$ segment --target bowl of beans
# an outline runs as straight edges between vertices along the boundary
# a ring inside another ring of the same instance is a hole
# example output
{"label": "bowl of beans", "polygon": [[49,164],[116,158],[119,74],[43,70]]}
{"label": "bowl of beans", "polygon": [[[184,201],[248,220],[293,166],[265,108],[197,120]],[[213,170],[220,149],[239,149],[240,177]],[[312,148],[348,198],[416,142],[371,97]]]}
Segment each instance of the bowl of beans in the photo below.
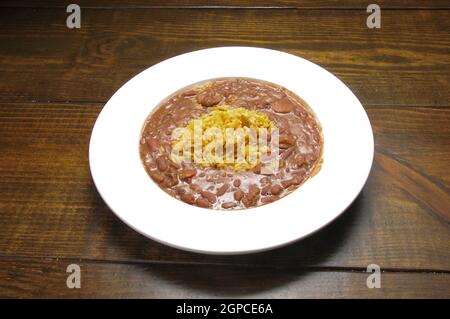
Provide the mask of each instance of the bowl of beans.
{"label": "bowl of beans", "polygon": [[373,157],[373,136],[370,124],[364,109],[352,92],[337,78],[322,68],[302,58],[274,50],[244,47],[222,47],[190,52],[161,62],[145,70],[130,80],[112,96],[99,115],[92,133],[89,154],[90,167],[94,182],[101,196],[116,215],[130,227],[152,239],[174,247],[203,253],[226,254],[248,253],[278,247],[300,239],[320,229],[341,214],[361,191],[370,171]]}

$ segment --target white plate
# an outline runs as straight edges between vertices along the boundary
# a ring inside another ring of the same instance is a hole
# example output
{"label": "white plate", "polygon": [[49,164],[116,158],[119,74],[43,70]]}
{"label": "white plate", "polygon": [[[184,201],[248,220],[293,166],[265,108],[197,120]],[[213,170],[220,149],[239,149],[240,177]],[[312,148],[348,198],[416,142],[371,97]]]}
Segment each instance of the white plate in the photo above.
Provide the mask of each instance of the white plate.
{"label": "white plate", "polygon": [[[114,94],[105,106],[97,119],[90,141],[89,157],[92,176],[100,195],[117,216],[136,231],[157,241],[174,247],[203,253],[232,254],[260,251],[291,243],[316,231],[332,221],[346,209],[360,192],[368,176],[372,164],[374,148],[372,129],[364,109],[353,93],[337,78],[319,66],[296,56],[268,49],[245,47],[222,47],[197,51],[177,56],[152,66],[130,80]],[[140,161],[139,140],[144,121],[155,106],[174,92],[193,83],[218,77],[246,77],[264,80],[278,84],[297,94],[307,102],[316,114],[322,126],[324,139],[323,166],[317,175],[310,179],[287,197],[270,204],[255,208],[233,212],[208,210],[189,205],[173,198],[161,190],[148,176]]]}

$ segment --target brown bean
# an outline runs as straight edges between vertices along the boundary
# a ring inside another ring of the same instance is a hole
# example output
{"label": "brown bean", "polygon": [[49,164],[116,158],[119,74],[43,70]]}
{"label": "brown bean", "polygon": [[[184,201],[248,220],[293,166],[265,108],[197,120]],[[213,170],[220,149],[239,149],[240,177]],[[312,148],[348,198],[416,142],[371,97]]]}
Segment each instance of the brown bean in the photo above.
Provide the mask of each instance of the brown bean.
{"label": "brown bean", "polygon": [[279,185],[273,185],[270,190],[271,194],[275,195],[279,195],[283,190],[283,189],[284,188]]}
{"label": "brown bean", "polygon": [[227,203],[223,203],[222,206],[221,204],[222,208],[226,209],[233,208],[237,206],[237,203],[233,202],[225,202]]}
{"label": "brown bean", "polygon": [[156,164],[155,165],[154,161],[147,161],[145,162],[146,168],[147,166],[150,170],[154,171],[153,170],[157,169]]}
{"label": "brown bean", "polygon": [[294,176],[292,179],[292,184],[295,185],[299,185],[301,183],[301,179],[297,176]]}
{"label": "brown bean", "polygon": [[244,99],[237,99],[233,101],[233,105],[238,107],[242,107],[247,108],[249,107],[249,102]]}
{"label": "brown bean", "polygon": [[294,152],[294,148],[292,147],[289,148],[282,152],[281,157],[281,158],[285,160]]}
{"label": "brown bean", "polygon": [[300,155],[296,157],[296,163],[299,167],[303,165],[306,161],[305,162],[305,157],[301,155]]}
{"label": "brown bean", "polygon": [[187,203],[192,205],[195,201],[195,198],[193,194],[189,193],[186,193],[182,195],[181,194],[180,199],[183,201]]}
{"label": "brown bean", "polygon": [[293,178],[286,180],[282,181],[281,183],[284,188],[287,188],[291,186],[292,185],[298,185],[300,184],[302,180],[299,177],[295,176]]}
{"label": "brown bean", "polygon": [[193,90],[190,90],[186,91],[181,94],[182,97],[191,97],[197,94],[197,91],[192,89]]}
{"label": "brown bean", "polygon": [[164,181],[161,185],[164,187],[172,187],[178,184],[179,182],[175,174],[166,174]]}
{"label": "brown bean", "polygon": [[224,184],[217,190],[216,194],[217,196],[221,196],[228,190],[229,186],[229,184]]}
{"label": "brown bean", "polygon": [[187,190],[183,187],[177,187],[173,189],[175,190],[175,192],[179,195],[181,195],[185,193],[186,191]]}
{"label": "brown bean", "polygon": [[168,162],[169,167],[171,167],[177,170],[180,168],[180,167],[181,166],[176,163],[170,160],[166,161]]}
{"label": "brown bean", "polygon": [[210,107],[215,105],[222,101],[223,96],[216,92],[212,90],[206,90],[208,91],[204,91],[196,96],[197,102],[202,105],[206,107]]}
{"label": "brown bean", "polygon": [[260,194],[260,190],[256,184],[251,184],[250,186],[249,184],[249,188],[248,190],[249,194],[253,195],[254,196],[258,195]]}
{"label": "brown bean", "polygon": [[295,173],[295,174],[300,181],[303,181],[305,177],[306,173],[306,171],[305,170],[301,170],[296,172]]}
{"label": "brown bean", "polygon": [[239,179],[237,179],[233,181],[233,185],[236,187],[239,187],[241,184],[241,180]]}
{"label": "brown bean", "polygon": [[245,194],[242,200],[242,204],[243,203],[245,207],[249,207],[256,206],[257,203],[259,199],[259,195],[254,195],[250,193],[246,194]]}
{"label": "brown bean", "polygon": [[208,191],[201,191],[201,195],[206,199],[212,204],[216,202],[216,196],[212,193]]}
{"label": "brown bean", "polygon": [[286,134],[281,134],[279,137],[279,148],[282,149],[286,149],[294,145],[295,143],[295,139],[292,135]]}
{"label": "brown bean", "polygon": [[262,165],[263,164],[259,163],[253,167],[252,170],[254,173],[259,174],[261,171]]}
{"label": "brown bean", "polygon": [[161,156],[156,159],[156,164],[158,168],[160,171],[164,171],[167,170],[168,166],[168,164],[166,160],[163,156]]}
{"label": "brown bean", "polygon": [[196,201],[196,205],[200,207],[207,208],[211,207],[211,203],[207,200],[203,198],[198,198]]}
{"label": "brown bean", "polygon": [[261,194],[263,195],[266,195],[270,193],[271,185],[266,185],[268,186],[264,186],[261,190]]}
{"label": "brown bean", "polygon": [[172,146],[169,144],[164,144],[163,147],[164,151],[168,154],[171,154],[172,150]]}
{"label": "brown bean", "polygon": [[190,183],[189,188],[192,190],[197,193],[203,192],[201,191],[203,190],[202,187],[196,184],[191,184]]}
{"label": "brown bean", "polygon": [[159,147],[159,145],[155,139],[153,138],[147,138],[146,141],[148,147],[151,152],[155,152],[158,151]]}
{"label": "brown bean", "polygon": [[292,185],[292,180],[290,179],[286,180],[281,181],[281,185],[285,188],[287,188]]}
{"label": "brown bean", "polygon": [[260,185],[265,185],[270,184],[271,180],[269,179],[271,178],[265,177],[262,178],[258,181],[262,184]]}
{"label": "brown bean", "polygon": [[240,190],[239,190],[235,192],[234,193],[234,199],[237,201],[241,201],[244,196],[244,192]]}
{"label": "brown bean", "polygon": [[286,97],[276,101],[271,104],[272,108],[273,111],[279,113],[287,113],[291,112],[294,108],[294,106],[292,102]]}
{"label": "brown bean", "polygon": [[181,180],[185,180],[192,177],[196,175],[196,169],[184,169],[179,172],[179,177]]}
{"label": "brown bean", "polygon": [[149,173],[150,176],[155,182],[160,183],[164,181],[165,177],[164,175],[158,172],[154,171],[150,172]]}
{"label": "brown bean", "polygon": [[265,204],[274,202],[275,201],[279,199],[279,197],[277,196],[268,196],[263,198],[262,197],[261,202]]}

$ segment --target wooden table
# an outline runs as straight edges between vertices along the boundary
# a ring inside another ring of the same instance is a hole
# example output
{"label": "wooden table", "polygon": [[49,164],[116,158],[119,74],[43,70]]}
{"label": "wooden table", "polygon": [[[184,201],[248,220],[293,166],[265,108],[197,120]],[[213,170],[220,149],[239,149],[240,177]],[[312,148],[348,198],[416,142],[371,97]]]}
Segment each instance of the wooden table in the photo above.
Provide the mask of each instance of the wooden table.
{"label": "wooden table", "polygon": [[[1,1],[0,9],[0,297],[260,297],[264,298],[341,297],[450,297],[450,146],[450,3],[446,0],[427,1],[381,0],[381,29],[369,29],[366,25],[368,1],[300,0],[237,0],[151,1],[78,0],[81,10],[81,29],[66,28],[66,1]],[[94,121],[110,96],[132,76],[161,60],[196,49],[229,45],[258,46],[281,50],[309,59],[334,73],[348,85],[364,105],[373,126],[376,152],[373,168],[363,192],[340,218],[315,235],[286,247],[267,252],[241,256],[209,256],[181,251],[160,244],[141,236],[119,221],[100,198],[91,180],[88,164],[88,144]],[[377,264],[382,268],[381,289],[369,289],[366,285],[368,264]],[[81,266],[81,289],[68,289],[66,266],[75,263]]]}

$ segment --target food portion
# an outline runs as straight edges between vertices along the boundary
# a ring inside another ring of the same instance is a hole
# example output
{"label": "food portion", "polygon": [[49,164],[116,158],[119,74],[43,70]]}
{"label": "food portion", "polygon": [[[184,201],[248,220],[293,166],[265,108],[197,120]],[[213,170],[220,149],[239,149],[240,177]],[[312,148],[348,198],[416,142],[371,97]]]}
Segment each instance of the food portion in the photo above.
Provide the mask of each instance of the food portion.
{"label": "food portion", "polygon": [[168,194],[189,204],[205,208],[224,210],[244,209],[259,206],[273,202],[289,194],[320,169],[321,156],[323,143],[320,126],[307,104],[293,93],[282,87],[263,81],[244,78],[221,78],[200,83],[181,90],[162,102],[146,120],[142,133],[140,144],[140,153],[143,164],[150,177]]}
{"label": "food portion", "polygon": [[[172,150],[171,159],[175,162],[181,164],[184,160],[193,162],[204,167],[207,166],[220,169],[228,169],[236,171],[240,171],[253,168],[260,163],[264,151],[268,152],[268,144],[263,148],[259,149],[257,138],[266,132],[266,142],[268,133],[277,128],[265,113],[241,107],[235,107],[227,105],[220,105],[222,106],[210,107],[211,111],[195,119],[189,121],[188,125],[180,130],[180,134],[174,136],[177,138],[172,143]],[[241,160],[237,160],[239,156],[238,147],[240,143],[242,146]],[[195,141],[199,142],[199,152],[195,153]],[[226,138],[229,137],[228,144],[230,152],[226,153]],[[189,153],[186,158],[183,157],[186,153],[182,151],[187,147]],[[250,141],[252,132],[255,139],[252,144]],[[221,150],[215,152],[216,142]],[[183,138],[185,134],[188,134],[187,139]],[[193,138],[197,134],[197,139]],[[227,154],[231,155],[227,159]],[[199,129],[196,133],[196,127]],[[251,155],[255,158],[252,160]]]}

